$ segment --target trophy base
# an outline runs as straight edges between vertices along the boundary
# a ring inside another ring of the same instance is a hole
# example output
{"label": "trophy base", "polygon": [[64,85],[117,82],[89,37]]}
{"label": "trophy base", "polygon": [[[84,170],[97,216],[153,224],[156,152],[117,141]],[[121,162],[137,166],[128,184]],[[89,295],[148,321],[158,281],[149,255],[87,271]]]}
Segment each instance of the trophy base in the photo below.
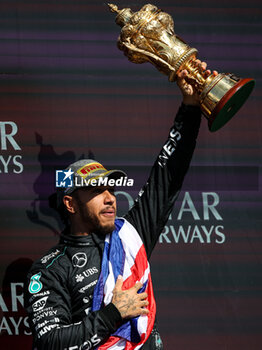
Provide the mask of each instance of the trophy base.
{"label": "trophy base", "polygon": [[254,87],[255,83],[254,79],[249,78],[243,79],[228,74],[218,80],[214,87],[209,91],[206,97],[210,101],[210,95],[214,98],[214,94],[215,90],[220,90],[220,94],[222,85],[224,87],[223,96],[220,96],[220,99],[214,104],[209,113],[204,109],[204,113],[208,120],[209,130],[212,132],[219,130],[222,127],[230,120],[241,107],[244,104]]}

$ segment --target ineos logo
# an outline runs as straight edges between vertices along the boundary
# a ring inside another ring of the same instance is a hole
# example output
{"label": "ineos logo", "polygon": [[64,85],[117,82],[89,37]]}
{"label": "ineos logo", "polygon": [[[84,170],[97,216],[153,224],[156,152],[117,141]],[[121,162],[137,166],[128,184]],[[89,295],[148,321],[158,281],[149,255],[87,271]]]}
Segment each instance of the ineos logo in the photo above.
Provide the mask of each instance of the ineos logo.
{"label": "ineos logo", "polygon": [[87,262],[87,257],[85,253],[81,252],[77,253],[72,257],[72,263],[74,267],[78,267],[80,268],[85,266]]}

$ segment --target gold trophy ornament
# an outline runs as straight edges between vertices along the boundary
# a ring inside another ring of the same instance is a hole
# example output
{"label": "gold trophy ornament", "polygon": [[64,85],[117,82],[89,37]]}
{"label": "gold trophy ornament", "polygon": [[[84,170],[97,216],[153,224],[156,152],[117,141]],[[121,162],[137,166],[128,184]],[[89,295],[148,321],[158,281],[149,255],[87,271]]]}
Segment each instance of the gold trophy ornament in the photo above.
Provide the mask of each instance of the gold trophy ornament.
{"label": "gold trophy ornament", "polygon": [[210,74],[207,78],[204,73],[199,67],[196,62],[198,50],[189,46],[180,38],[174,33],[174,23],[172,17],[155,6],[151,4],[144,5],[139,12],[132,12],[131,8],[126,8],[119,10],[115,4],[108,4],[111,11],[117,13],[115,22],[122,27],[118,41],[118,46],[128,58],[131,62],[138,63],[150,62],[161,72],[168,76],[170,82],[175,82],[178,72],[186,69],[188,73],[187,81],[194,86],[200,97],[200,104],[202,112],[207,119],[210,131],[215,131],[219,129],[229,121],[244,103],[250,94],[255,84],[254,79],[248,78],[240,78],[230,73],[220,73],[216,76]]}

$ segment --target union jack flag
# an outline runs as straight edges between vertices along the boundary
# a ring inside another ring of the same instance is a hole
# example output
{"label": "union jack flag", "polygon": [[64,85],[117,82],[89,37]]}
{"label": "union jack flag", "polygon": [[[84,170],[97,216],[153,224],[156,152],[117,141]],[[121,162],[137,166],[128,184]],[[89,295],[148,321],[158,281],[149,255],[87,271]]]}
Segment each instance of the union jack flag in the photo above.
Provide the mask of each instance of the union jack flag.
{"label": "union jack flag", "polygon": [[138,280],[143,284],[142,288],[138,291],[139,293],[147,291],[149,304],[148,306],[149,314],[140,316],[129,320],[122,324],[114,334],[110,336],[107,342],[97,348],[100,350],[122,350],[138,350],[145,342],[148,338],[153,328],[155,318],[156,308],[151,279],[150,269],[144,245],[138,233],[132,225],[126,219],[116,219],[115,224],[116,227],[112,234],[106,236],[100,276],[94,292],[93,301],[93,311],[98,310],[105,305],[108,305],[111,301],[113,296],[112,292],[115,286],[116,280],[119,275],[123,275],[123,290],[131,288]]}

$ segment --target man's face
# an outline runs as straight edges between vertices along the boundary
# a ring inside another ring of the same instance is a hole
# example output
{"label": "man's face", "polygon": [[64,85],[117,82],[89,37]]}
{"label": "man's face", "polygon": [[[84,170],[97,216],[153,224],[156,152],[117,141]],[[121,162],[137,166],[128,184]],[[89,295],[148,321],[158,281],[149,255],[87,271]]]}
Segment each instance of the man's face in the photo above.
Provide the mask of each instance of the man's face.
{"label": "man's face", "polygon": [[75,192],[74,197],[76,205],[76,215],[75,219],[80,221],[81,226],[85,228],[87,233],[93,232],[105,235],[112,232],[115,228],[114,222],[116,215],[116,199],[114,193],[114,188],[107,186],[94,186],[91,187],[79,189]]}

